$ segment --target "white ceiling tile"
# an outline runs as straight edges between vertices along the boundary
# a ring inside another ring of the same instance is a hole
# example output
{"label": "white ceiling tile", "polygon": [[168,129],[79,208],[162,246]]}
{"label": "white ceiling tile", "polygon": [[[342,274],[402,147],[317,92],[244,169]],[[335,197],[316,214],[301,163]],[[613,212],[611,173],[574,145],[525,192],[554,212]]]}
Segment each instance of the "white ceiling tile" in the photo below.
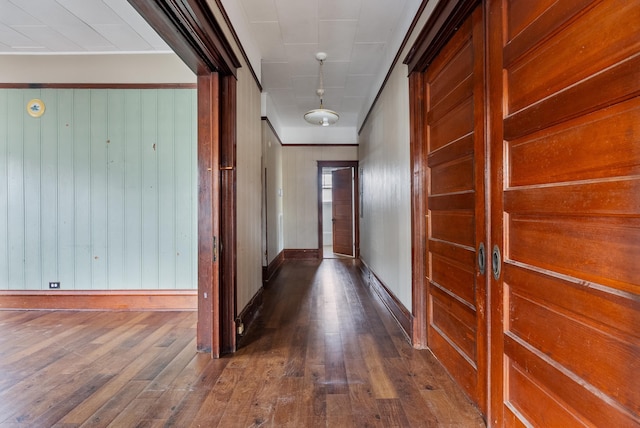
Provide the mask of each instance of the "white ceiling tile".
{"label": "white ceiling tile", "polygon": [[129,25],[150,45],[156,50],[169,51],[171,50],[164,41],[134,9],[126,0],[103,0],[105,4],[115,12],[119,16],[121,20]]}
{"label": "white ceiling tile", "polygon": [[[53,27],[61,25],[74,25],[82,21],[62,6],[56,2],[51,0],[30,0],[26,1],[20,0],[11,0],[14,4],[40,21],[44,24]],[[95,0],[91,2],[92,4]]]}
{"label": "white ceiling tile", "polygon": [[93,27],[106,39],[118,48],[136,51],[142,51],[150,49],[150,45],[129,27],[125,25],[94,25]]}
{"label": "white ceiling tile", "polygon": [[359,17],[362,0],[322,0],[319,5],[318,14],[320,20],[354,19]]}
{"label": "white ceiling tile", "polygon": [[384,55],[386,47],[386,43],[355,43],[353,47],[352,58],[348,72],[351,74],[373,74],[380,68],[380,60]]}
{"label": "white ceiling tile", "polygon": [[293,75],[312,75],[317,74],[318,63],[316,59],[316,54],[319,50],[318,44],[314,43],[312,44],[285,44],[287,60],[291,65],[291,71]]}
{"label": "white ceiling tile", "polygon": [[351,52],[357,28],[357,21],[353,20],[341,20],[339,21],[319,21],[319,49],[328,54],[328,60],[348,61],[351,57]]}
{"label": "white ceiling tile", "polygon": [[257,22],[278,21],[278,16],[275,1],[273,0],[242,0],[241,2],[249,23]]}
{"label": "white ceiling tile", "polygon": [[318,76],[295,76],[292,78],[294,93],[297,98],[307,97],[311,97],[316,96],[316,91],[318,87]]}
{"label": "white ceiling tile", "polygon": [[44,46],[38,43],[16,30],[3,24],[0,24],[0,43],[1,43],[13,49],[20,48],[30,49],[37,48],[43,48]]}
{"label": "white ceiling tile", "polygon": [[27,13],[15,5],[8,0],[0,0],[0,18],[2,22],[8,26],[17,25],[38,25],[43,23],[31,15]]}
{"label": "white ceiling tile", "polygon": [[280,28],[277,22],[258,22],[250,24],[251,31],[256,39],[258,47],[262,55],[262,60],[271,61],[278,61],[287,60],[286,51],[282,39]]}
{"label": "white ceiling tile", "polygon": [[318,9],[317,0],[309,0],[305,1],[295,0],[276,0],[276,5],[284,43],[318,43]]}
{"label": "white ceiling tile", "polygon": [[[325,87],[344,88],[348,72],[349,62],[344,61],[340,62],[336,62],[327,60],[323,65],[323,69],[324,83]],[[316,75],[319,71],[319,65],[316,61],[316,65],[318,68]]]}
{"label": "white ceiling tile", "polygon": [[90,25],[117,25],[123,23],[122,19],[109,7],[101,1],[71,0],[55,0],[61,5],[84,22]]}
{"label": "white ceiling tile", "polygon": [[52,26],[56,31],[68,38],[75,41],[86,50],[90,52],[96,52],[113,50],[117,49],[113,44],[99,34],[93,29],[87,25],[81,22],[79,22],[73,25],[58,25]]}
{"label": "white ceiling tile", "polygon": [[285,22],[281,21],[281,30],[284,43],[318,43],[318,27],[316,22],[311,19],[301,18],[302,19],[291,22]]}
{"label": "white ceiling tile", "polygon": [[405,0],[367,0],[366,7],[361,8],[360,19],[361,24],[358,27],[355,42],[386,42],[390,37],[393,32],[404,9]]}
{"label": "white ceiling tile", "polygon": [[61,52],[75,52],[82,49],[78,45],[65,37],[51,28],[43,25],[37,26],[14,26],[13,29],[14,29],[35,42],[40,46],[44,46],[47,50]]}

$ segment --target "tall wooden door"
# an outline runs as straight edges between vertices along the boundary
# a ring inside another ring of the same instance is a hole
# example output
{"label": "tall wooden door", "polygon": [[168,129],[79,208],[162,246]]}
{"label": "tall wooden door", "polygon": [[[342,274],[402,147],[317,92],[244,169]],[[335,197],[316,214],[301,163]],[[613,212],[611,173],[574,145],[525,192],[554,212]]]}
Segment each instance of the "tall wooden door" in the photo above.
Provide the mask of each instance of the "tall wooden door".
{"label": "tall wooden door", "polygon": [[499,426],[582,426],[627,427],[640,425],[640,31],[640,2],[627,0],[583,1],[521,1],[493,0],[489,2],[489,40],[491,131],[492,258],[496,268],[491,282],[492,308],[491,335],[492,360],[490,425]]}
{"label": "tall wooden door", "polygon": [[349,167],[332,171],[332,211],[333,233],[333,252],[345,255],[354,256],[353,221],[353,168]]}
{"label": "tall wooden door", "polygon": [[479,406],[485,411],[487,366],[485,302],[486,298],[485,276],[481,271],[479,261],[484,262],[481,249],[486,234],[485,223],[485,186],[484,91],[483,10],[479,6],[459,29],[426,71],[427,117],[427,179],[428,183],[426,264],[427,268],[427,330],[429,347],[449,372]]}

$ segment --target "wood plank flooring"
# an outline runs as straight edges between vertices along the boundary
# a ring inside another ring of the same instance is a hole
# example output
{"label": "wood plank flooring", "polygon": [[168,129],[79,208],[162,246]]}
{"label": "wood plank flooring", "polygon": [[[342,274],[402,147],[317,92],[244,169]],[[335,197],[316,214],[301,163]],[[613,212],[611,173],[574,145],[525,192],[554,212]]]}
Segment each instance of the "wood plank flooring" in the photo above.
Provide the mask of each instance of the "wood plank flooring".
{"label": "wood plank flooring", "polygon": [[251,330],[241,339],[238,353],[216,360],[195,352],[196,312],[128,312],[0,311],[0,427],[262,427],[485,427],[479,414],[428,351],[414,351],[382,304],[363,286],[353,260],[288,261],[264,294],[264,306]]}

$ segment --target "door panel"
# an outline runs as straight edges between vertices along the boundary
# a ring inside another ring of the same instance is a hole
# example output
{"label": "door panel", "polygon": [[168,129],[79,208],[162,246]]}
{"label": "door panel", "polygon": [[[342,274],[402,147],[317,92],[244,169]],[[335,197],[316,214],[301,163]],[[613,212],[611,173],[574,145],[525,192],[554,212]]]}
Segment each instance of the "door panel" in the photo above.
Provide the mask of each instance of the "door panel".
{"label": "door panel", "polygon": [[476,267],[476,249],[485,236],[484,173],[484,112],[483,33],[482,8],[477,8],[443,49],[426,71],[427,117],[427,180],[428,184],[427,219],[427,264],[428,342],[431,350],[468,394],[481,408],[485,409],[486,361],[484,305],[486,298],[484,280]]}
{"label": "door panel", "polygon": [[505,106],[503,111],[492,117],[496,128],[491,132],[495,150],[492,154],[492,237],[504,256],[501,276],[491,284],[493,311],[497,316],[492,319],[492,423],[496,425],[571,426],[632,426],[640,424],[640,329],[640,168],[640,38],[636,29],[640,18],[640,3],[625,1],[529,2],[497,0],[490,3],[490,92],[499,94],[490,104]]}
{"label": "door panel", "polygon": [[353,256],[353,181],[352,168],[347,168],[332,171],[332,210],[333,232],[333,252],[345,255]]}

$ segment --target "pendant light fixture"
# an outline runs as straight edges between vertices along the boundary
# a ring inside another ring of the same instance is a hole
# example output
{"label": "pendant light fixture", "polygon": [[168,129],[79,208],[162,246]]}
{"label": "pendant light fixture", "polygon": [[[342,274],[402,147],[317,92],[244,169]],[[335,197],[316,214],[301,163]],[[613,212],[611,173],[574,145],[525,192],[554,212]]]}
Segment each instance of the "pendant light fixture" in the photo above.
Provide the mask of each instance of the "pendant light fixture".
{"label": "pendant light fixture", "polygon": [[323,79],[323,65],[324,61],[327,57],[327,54],[323,52],[318,52],[315,57],[319,62],[319,87],[316,91],[316,93],[320,99],[320,108],[311,110],[304,114],[304,118],[307,122],[314,125],[327,126],[335,124],[338,120],[339,116],[337,112],[323,108],[323,98],[324,94]]}

